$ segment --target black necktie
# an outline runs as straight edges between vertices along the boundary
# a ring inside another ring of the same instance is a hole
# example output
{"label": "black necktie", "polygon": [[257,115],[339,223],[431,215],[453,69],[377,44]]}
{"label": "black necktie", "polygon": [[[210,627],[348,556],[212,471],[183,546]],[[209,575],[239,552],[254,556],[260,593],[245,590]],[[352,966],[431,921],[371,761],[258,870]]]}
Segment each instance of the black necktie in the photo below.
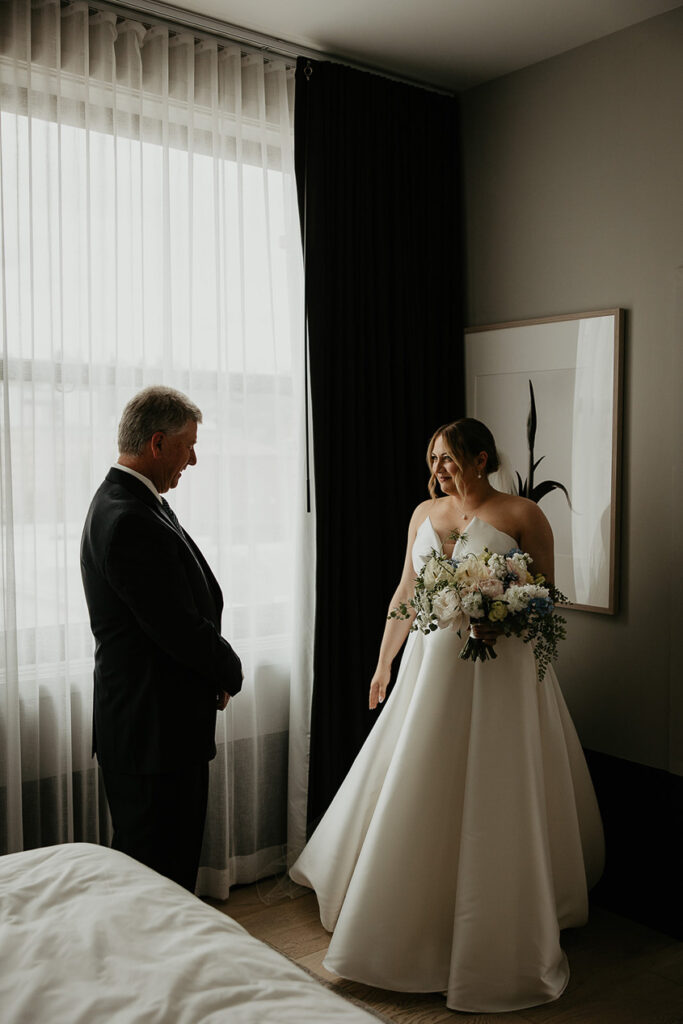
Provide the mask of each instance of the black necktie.
{"label": "black necktie", "polygon": [[161,495],[161,502],[163,509],[174,526],[182,535],[182,528],[175,513],[166,499]]}
{"label": "black necktie", "polygon": [[[175,513],[166,499],[160,495],[163,510],[172,524],[177,530],[184,541],[186,546],[189,547],[206,582],[206,573],[201,563],[199,554],[194,548],[194,546],[190,539],[184,532]],[[208,586],[208,582],[205,584]]]}

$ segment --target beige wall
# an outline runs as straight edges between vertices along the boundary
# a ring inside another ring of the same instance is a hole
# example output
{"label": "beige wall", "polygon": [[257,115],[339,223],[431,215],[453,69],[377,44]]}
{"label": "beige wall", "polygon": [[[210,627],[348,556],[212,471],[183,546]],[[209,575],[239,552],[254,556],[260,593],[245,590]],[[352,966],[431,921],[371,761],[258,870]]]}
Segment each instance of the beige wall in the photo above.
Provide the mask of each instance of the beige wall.
{"label": "beige wall", "polygon": [[616,617],[569,611],[569,635],[559,663],[559,677],[585,747],[683,774],[683,608],[679,591],[683,588],[683,481],[681,467],[683,414],[683,7],[675,11],[475,89],[463,95],[469,324],[482,324],[621,306],[626,309],[621,586],[621,610]]}

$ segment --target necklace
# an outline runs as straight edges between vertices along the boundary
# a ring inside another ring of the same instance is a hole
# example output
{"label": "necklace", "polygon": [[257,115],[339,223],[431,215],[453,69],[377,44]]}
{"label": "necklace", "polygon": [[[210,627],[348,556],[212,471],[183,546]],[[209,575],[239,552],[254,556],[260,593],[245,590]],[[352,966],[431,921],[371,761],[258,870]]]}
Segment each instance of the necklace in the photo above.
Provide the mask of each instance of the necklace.
{"label": "necklace", "polygon": [[460,511],[460,515],[463,520],[466,521],[471,518],[471,517],[478,509],[482,504],[481,500],[478,505],[468,511],[461,505]]}
{"label": "necklace", "polygon": [[[472,517],[472,516],[484,502],[487,496],[484,494],[478,504],[473,508],[468,511],[461,502],[460,509],[460,516],[465,522]],[[479,474],[478,479],[482,478]]]}

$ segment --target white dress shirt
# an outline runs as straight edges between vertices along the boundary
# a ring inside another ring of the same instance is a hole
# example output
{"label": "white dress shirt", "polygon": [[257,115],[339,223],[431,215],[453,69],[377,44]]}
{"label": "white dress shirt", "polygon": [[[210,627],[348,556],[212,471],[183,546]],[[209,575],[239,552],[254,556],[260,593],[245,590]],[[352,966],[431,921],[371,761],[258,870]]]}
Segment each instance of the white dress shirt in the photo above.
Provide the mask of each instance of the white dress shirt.
{"label": "white dress shirt", "polygon": [[135,477],[147,486],[155,496],[161,505],[162,503],[162,498],[152,481],[144,475],[133,469],[115,462],[112,468],[125,472]]}

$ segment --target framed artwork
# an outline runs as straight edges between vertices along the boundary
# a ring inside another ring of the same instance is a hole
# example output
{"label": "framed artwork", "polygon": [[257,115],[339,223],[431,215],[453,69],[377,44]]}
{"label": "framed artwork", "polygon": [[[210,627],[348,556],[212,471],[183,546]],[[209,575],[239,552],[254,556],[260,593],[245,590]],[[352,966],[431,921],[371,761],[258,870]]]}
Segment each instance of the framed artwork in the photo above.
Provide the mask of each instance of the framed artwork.
{"label": "framed artwork", "polygon": [[555,583],[575,608],[614,615],[617,609],[617,569],[620,477],[623,309],[608,310],[469,328],[465,331],[466,413],[484,422],[492,431],[503,456],[503,468],[492,484],[536,500],[550,521],[555,538]]}

